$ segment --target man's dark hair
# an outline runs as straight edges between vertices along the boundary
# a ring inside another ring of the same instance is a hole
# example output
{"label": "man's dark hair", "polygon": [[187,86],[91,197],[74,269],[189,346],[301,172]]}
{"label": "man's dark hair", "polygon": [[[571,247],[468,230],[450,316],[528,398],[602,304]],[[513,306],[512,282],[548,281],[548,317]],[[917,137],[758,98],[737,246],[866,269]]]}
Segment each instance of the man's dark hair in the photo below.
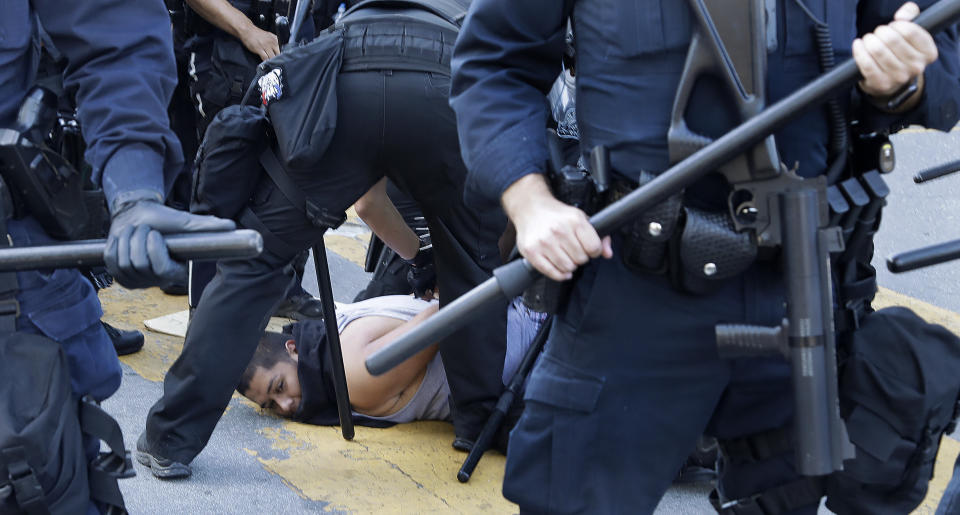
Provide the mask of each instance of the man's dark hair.
{"label": "man's dark hair", "polygon": [[286,351],[285,342],[293,338],[292,334],[266,331],[260,339],[254,355],[249,363],[240,379],[239,383],[237,387],[237,391],[242,394],[248,390],[250,386],[250,382],[257,368],[269,369],[282,360],[287,359],[292,359]]}

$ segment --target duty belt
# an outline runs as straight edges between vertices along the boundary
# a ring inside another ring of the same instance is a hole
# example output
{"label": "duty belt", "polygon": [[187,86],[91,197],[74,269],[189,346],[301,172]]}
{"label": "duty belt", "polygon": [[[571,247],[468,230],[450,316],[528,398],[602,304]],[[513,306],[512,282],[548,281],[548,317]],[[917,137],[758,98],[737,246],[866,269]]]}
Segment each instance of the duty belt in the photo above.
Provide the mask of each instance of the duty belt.
{"label": "duty belt", "polygon": [[431,72],[450,75],[450,61],[457,34],[453,31],[442,27],[417,20],[407,19],[391,19],[389,20],[367,20],[347,25],[344,35],[344,45],[342,71],[385,70],[383,69]]}

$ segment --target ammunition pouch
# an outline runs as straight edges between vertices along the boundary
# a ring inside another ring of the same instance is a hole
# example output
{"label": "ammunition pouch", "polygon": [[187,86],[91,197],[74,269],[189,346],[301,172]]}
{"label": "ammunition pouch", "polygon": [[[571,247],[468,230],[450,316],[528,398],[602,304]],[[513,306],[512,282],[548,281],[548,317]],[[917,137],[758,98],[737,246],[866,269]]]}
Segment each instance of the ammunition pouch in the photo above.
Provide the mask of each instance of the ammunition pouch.
{"label": "ammunition pouch", "polygon": [[[620,231],[623,236],[623,248],[621,252],[625,265],[635,272],[669,276],[675,287],[681,291],[697,294],[707,293],[716,287],[720,281],[734,277],[746,271],[756,260],[759,251],[749,232],[737,232],[727,212],[709,212],[683,205],[682,194],[676,194],[640,215],[635,221],[623,227]],[[630,192],[631,187],[621,182],[613,186],[613,201]],[[653,175],[643,171],[641,175],[641,185],[653,179]]]}
{"label": "ammunition pouch", "polygon": [[838,305],[840,309],[835,322],[838,333],[844,333],[858,328],[861,319],[871,311],[870,304],[877,290],[876,272],[871,263],[873,255],[873,237],[879,228],[882,211],[889,190],[878,170],[859,173],[854,169],[854,176],[830,186],[827,192],[831,225],[839,226],[842,230],[846,250],[834,258],[832,265],[838,285]]}
{"label": "ammunition pouch", "polygon": [[220,106],[225,106],[240,103],[245,91],[256,74],[257,67],[260,62],[259,58],[247,50],[240,41],[234,38],[215,38],[211,50],[211,62],[213,78],[205,93],[216,101],[221,100],[225,103]]}
{"label": "ammunition pouch", "polygon": [[[622,257],[625,265],[631,270],[662,275],[666,274],[668,266],[667,257],[671,240],[683,223],[682,194],[676,194],[640,215],[635,221],[624,226],[620,229],[623,239]],[[618,200],[634,189],[632,185],[624,181],[616,181],[611,189],[611,201]],[[653,174],[642,172],[640,179],[641,186],[654,178]]]}
{"label": "ammunition pouch", "polygon": [[756,261],[758,250],[757,246],[749,232],[736,232],[727,212],[709,212],[687,207],[685,211],[685,220],[673,262],[677,263],[675,281],[683,290],[693,293],[703,293],[711,290],[719,281],[734,277],[744,272]]}

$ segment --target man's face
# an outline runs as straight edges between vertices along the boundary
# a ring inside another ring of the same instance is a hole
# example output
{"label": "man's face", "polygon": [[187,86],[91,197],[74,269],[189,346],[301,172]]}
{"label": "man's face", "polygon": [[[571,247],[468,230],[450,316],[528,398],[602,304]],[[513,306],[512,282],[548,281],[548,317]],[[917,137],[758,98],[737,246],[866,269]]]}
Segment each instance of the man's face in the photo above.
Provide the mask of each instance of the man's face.
{"label": "man's face", "polygon": [[297,361],[293,359],[282,359],[270,368],[257,367],[249,383],[249,389],[242,393],[246,397],[256,403],[262,408],[272,411],[283,417],[290,417],[298,410],[301,400],[301,389],[297,372]]}

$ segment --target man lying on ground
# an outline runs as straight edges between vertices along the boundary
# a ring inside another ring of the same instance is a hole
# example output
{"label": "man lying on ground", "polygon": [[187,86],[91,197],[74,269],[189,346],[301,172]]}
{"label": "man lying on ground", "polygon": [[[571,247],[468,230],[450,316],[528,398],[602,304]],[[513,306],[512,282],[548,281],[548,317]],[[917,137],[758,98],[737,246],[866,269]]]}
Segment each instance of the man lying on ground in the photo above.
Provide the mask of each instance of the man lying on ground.
{"label": "man lying on ground", "polygon": [[[358,424],[379,427],[418,420],[450,420],[449,388],[442,362],[435,346],[427,348],[382,376],[372,376],[364,365],[365,359],[417,325],[437,311],[439,303],[423,301],[412,296],[381,296],[337,307],[337,320],[351,405]],[[287,326],[284,333],[266,332],[261,339],[253,358],[245,371],[237,388],[240,393],[260,406],[282,416],[304,422],[322,425],[336,425],[338,420],[323,320],[306,320]],[[505,383],[513,376],[542,318],[517,302],[510,308],[507,343],[508,349],[502,376]]]}
{"label": "man lying on ground", "polygon": [[[439,304],[408,296],[395,295],[372,298],[336,308],[345,370],[355,423],[371,427],[382,427],[419,420],[450,420],[449,390],[442,362],[435,346],[427,348],[384,375],[372,377],[364,366],[365,359],[436,312]],[[284,333],[265,332],[236,390],[265,409],[284,417],[316,425],[337,425],[339,421],[323,320],[304,320],[286,327]],[[543,314],[531,311],[517,298],[508,307],[507,326],[507,349],[502,376],[504,385],[512,378],[544,318]],[[714,477],[715,443],[702,441],[690,456],[675,481],[683,483],[709,481]],[[496,447],[503,452],[508,427],[503,427],[497,437]]]}

